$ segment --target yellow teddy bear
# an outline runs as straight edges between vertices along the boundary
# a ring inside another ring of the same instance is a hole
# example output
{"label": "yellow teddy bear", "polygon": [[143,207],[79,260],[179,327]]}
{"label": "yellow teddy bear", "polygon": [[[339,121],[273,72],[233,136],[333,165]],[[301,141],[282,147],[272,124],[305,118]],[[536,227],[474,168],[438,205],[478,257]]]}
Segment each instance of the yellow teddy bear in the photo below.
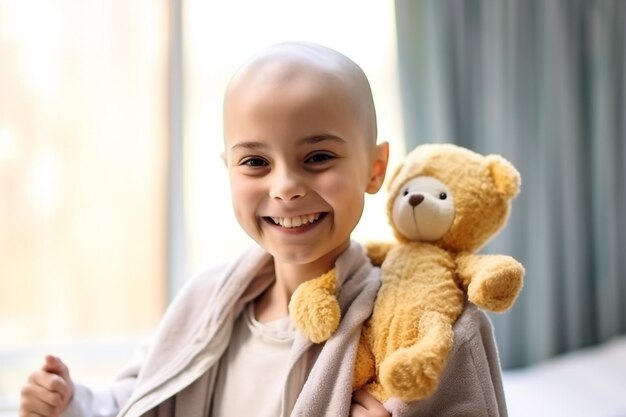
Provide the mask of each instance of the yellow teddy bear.
{"label": "yellow teddy bear", "polygon": [[[389,183],[388,217],[398,242],[391,244],[371,244],[366,248],[373,263],[381,266],[381,284],[370,319],[364,324],[355,364],[354,389],[365,388],[380,401],[395,397],[407,402],[427,398],[436,388],[453,342],[453,325],[463,310],[465,298],[483,309],[500,312],[510,308],[521,290],[524,273],[524,267],[512,257],[501,255],[479,255],[474,253],[500,230],[508,218],[511,201],[519,192],[520,174],[510,163],[498,155],[484,156],[453,144],[425,144],[415,148],[393,174]],[[339,311],[336,305],[334,275],[331,271],[323,276],[307,282],[299,287],[292,297],[290,309],[295,325],[315,342],[326,340],[333,334],[339,322]]]}

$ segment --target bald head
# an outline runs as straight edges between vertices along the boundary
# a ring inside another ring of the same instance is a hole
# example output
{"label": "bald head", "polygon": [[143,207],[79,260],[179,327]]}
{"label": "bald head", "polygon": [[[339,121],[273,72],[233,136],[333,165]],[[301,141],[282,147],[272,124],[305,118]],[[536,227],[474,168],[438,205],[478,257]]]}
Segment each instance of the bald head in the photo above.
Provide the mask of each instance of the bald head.
{"label": "bald head", "polygon": [[227,87],[224,99],[224,116],[226,121],[233,97],[237,97],[249,91],[258,91],[278,87],[285,88],[304,89],[309,88],[316,91],[331,91],[335,94],[340,93],[342,104],[348,107],[352,116],[362,127],[367,143],[373,146],[376,142],[377,135],[376,114],[371,89],[366,76],[361,68],[346,56],[330,48],[311,43],[297,43],[292,42],[277,44],[266,49],[254,56],[236,71]]}

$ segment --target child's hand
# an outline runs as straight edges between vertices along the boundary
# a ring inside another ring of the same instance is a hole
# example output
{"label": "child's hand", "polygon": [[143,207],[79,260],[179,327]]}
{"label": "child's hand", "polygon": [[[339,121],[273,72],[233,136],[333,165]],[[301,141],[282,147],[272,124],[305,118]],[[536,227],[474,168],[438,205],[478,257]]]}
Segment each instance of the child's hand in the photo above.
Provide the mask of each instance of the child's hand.
{"label": "child's hand", "polygon": [[40,416],[43,417],[58,417],[65,411],[74,393],[74,386],[69,374],[67,366],[58,358],[53,356],[47,355],[45,359],[45,363],[42,368],[32,373],[29,377],[27,382],[21,390],[20,407],[20,417]]}
{"label": "child's hand", "polygon": [[364,390],[358,390],[353,393],[352,400],[350,417],[390,417],[391,415],[376,398]]}

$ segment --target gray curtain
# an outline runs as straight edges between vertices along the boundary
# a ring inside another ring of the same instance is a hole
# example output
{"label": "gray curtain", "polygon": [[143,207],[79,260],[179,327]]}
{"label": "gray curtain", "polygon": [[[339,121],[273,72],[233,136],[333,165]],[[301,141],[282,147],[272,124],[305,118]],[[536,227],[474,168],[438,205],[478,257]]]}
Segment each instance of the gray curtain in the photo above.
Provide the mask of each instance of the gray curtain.
{"label": "gray curtain", "polygon": [[509,368],[527,365],[573,349],[596,344],[626,332],[626,1],[510,0],[503,1],[473,0],[396,0],[401,87],[408,149],[422,142],[453,142],[483,153],[501,153],[519,169],[523,178],[522,192],[515,202],[507,228],[483,251],[510,254],[527,266],[526,285],[514,308],[503,315],[492,315],[503,366]]}

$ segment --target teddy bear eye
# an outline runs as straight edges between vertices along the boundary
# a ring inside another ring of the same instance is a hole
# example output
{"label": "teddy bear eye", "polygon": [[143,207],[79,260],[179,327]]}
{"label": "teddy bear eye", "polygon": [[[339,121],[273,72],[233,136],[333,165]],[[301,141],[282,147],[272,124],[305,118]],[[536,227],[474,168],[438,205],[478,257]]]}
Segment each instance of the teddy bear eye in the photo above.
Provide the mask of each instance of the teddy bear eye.
{"label": "teddy bear eye", "polygon": [[443,192],[442,191],[439,195],[439,199],[442,200],[448,199],[447,198],[447,193]]}
{"label": "teddy bear eye", "polygon": [[409,193],[408,189],[405,189],[403,193],[404,196],[407,196]]}

